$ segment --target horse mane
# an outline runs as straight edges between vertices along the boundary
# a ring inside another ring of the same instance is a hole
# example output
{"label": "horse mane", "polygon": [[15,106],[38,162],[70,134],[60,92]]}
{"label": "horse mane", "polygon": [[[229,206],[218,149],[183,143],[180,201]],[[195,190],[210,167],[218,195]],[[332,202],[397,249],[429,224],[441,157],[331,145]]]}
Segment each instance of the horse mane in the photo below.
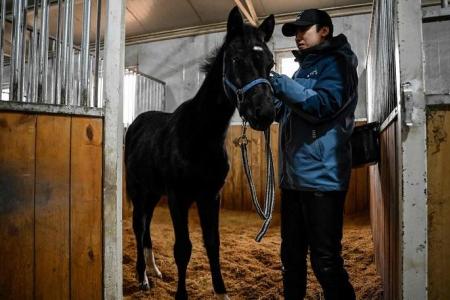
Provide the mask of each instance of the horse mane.
{"label": "horse mane", "polygon": [[213,68],[215,62],[217,58],[220,54],[221,50],[223,46],[218,46],[210,52],[203,62],[200,67],[200,71],[206,74],[208,74]]}

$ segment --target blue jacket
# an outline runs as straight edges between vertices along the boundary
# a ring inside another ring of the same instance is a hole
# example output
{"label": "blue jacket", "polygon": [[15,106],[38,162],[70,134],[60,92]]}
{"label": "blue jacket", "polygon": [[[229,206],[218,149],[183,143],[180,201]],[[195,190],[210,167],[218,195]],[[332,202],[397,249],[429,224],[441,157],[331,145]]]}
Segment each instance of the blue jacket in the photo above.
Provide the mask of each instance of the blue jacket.
{"label": "blue jacket", "polygon": [[[276,119],[280,124],[279,142],[280,146],[279,156],[280,182],[281,188],[298,190],[317,191],[346,191],[348,187],[351,171],[352,159],[350,139],[354,126],[354,113],[357,102],[357,59],[345,37],[342,34],[302,52],[294,51],[300,66],[294,75],[292,79],[284,75],[274,75],[271,79],[276,98],[274,102],[277,112]],[[350,101],[335,119],[333,115],[342,108],[346,101]]]}

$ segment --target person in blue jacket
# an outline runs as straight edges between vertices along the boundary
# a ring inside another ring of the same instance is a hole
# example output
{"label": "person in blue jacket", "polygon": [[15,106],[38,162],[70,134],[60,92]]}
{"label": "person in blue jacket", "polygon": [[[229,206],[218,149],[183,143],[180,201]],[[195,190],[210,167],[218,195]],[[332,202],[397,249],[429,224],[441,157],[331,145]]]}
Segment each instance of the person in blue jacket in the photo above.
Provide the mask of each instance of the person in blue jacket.
{"label": "person in blue jacket", "polygon": [[330,17],[325,11],[310,9],[300,13],[295,21],[282,26],[282,34],[289,37],[294,36],[298,50],[293,52],[300,66],[292,77],[273,73],[271,82],[275,95],[276,119],[280,125],[280,186],[282,191],[281,208],[281,257],[283,268],[283,282],[285,299],[303,299],[306,293],[307,273],[307,253],[309,248],[312,268],[323,290],[325,299],[355,299],[355,293],[343,264],[341,253],[341,244],[343,224],[344,203],[349,183],[352,160],[350,139],[354,126],[354,113],[357,102],[357,59],[344,35],[333,36],[333,25]]}

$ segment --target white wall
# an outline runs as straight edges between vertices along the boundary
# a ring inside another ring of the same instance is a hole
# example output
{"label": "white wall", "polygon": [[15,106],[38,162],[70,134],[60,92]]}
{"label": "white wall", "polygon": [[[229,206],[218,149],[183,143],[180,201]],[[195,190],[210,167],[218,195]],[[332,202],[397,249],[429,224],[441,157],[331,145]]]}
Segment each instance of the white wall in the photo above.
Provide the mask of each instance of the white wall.
{"label": "white wall", "polygon": [[[222,44],[225,33],[208,34],[136,45],[126,46],[125,66],[139,66],[139,71],[150,75],[166,82],[166,109],[170,112],[187,99],[193,97],[204,79],[204,75],[199,69],[205,57],[215,48]],[[366,49],[369,31],[370,14],[333,18],[335,34],[342,33],[346,34],[359,60],[358,74],[362,76],[360,80],[360,95],[356,118],[366,117],[365,88],[365,71]],[[272,39],[268,44],[273,51],[295,47],[293,39],[284,37],[281,33],[281,25],[277,25]],[[239,121],[236,115],[233,120]]]}
{"label": "white wall", "polygon": [[423,26],[424,53],[425,53],[425,89],[427,94],[450,94],[450,85],[449,81],[450,75],[450,21],[442,21],[438,22],[424,23]]}

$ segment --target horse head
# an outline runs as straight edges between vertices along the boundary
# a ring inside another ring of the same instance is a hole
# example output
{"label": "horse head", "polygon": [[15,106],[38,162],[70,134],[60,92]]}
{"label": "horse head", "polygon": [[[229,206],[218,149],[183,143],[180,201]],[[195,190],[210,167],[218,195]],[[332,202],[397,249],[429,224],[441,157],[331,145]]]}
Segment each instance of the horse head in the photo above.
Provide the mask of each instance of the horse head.
{"label": "horse head", "polygon": [[241,117],[248,122],[253,129],[260,130],[266,130],[274,120],[275,112],[272,99],[273,93],[271,86],[268,80],[270,72],[274,64],[273,56],[266,43],[270,40],[273,32],[275,23],[274,16],[271,15],[264,20],[258,28],[244,24],[242,17],[236,6],[229,14],[227,26],[227,35],[225,39],[225,49],[223,57],[223,72],[224,90],[228,97],[234,104],[237,108]]}

